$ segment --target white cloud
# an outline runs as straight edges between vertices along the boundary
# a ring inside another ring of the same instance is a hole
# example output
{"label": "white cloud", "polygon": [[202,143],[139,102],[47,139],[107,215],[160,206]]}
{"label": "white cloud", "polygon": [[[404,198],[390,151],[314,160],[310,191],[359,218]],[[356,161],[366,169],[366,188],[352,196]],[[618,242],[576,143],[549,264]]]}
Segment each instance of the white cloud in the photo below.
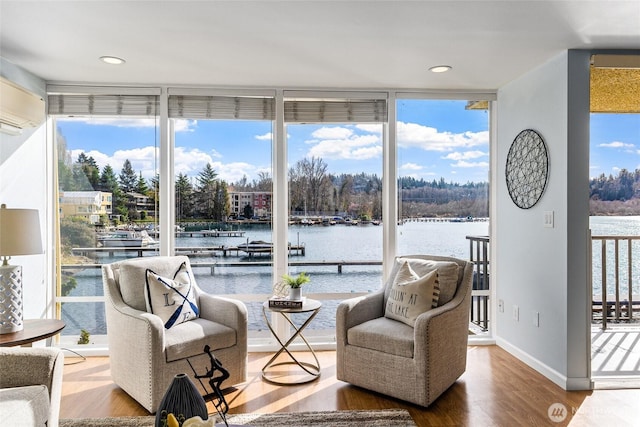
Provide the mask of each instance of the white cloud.
{"label": "white cloud", "polygon": [[380,157],[382,154],[382,146],[380,136],[375,134],[356,135],[351,128],[339,127],[334,128],[323,128],[319,129],[312,134],[316,139],[305,141],[306,144],[312,145],[307,155],[311,157],[319,157],[325,159],[337,159],[362,160]]}
{"label": "white cloud", "polygon": [[414,147],[420,148],[426,151],[439,151],[446,152],[461,148],[469,148],[489,144],[489,131],[475,132],[467,131],[462,133],[440,132],[435,128],[413,123],[398,122],[398,145],[403,148]]}
{"label": "white cloud", "polygon": [[422,170],[423,168],[423,167],[417,164],[413,163],[406,163],[400,166],[401,171],[402,170]]}
{"label": "white cloud", "polygon": [[174,121],[174,128],[175,132],[194,132],[197,127],[197,120],[178,119]]}
{"label": "white cloud", "polygon": [[353,134],[353,130],[345,127],[323,127],[316,130],[311,134],[314,138],[323,140],[328,139],[346,139],[350,138]]}
{"label": "white cloud", "polygon": [[620,173],[618,172],[622,169],[620,167],[614,166],[613,168],[612,166],[612,170],[615,174]]}
{"label": "white cloud", "polygon": [[382,125],[380,124],[359,124],[354,127],[362,131],[371,133],[382,134]]}
{"label": "white cloud", "polygon": [[598,145],[599,147],[608,148],[635,148],[634,144],[626,143],[618,141],[612,141],[614,142],[607,143],[603,143]]}
{"label": "white cloud", "polygon": [[468,160],[486,156],[489,154],[481,151],[467,151],[465,152],[454,152],[442,157],[443,159],[454,160]]}
{"label": "white cloud", "polygon": [[256,134],[255,139],[260,140],[266,140],[271,141],[273,137],[273,133],[269,132],[262,135],[257,135]]}
{"label": "white cloud", "polygon": [[453,164],[451,164],[452,167],[463,168],[488,168],[490,163],[486,162],[470,162],[463,160],[461,160]]}

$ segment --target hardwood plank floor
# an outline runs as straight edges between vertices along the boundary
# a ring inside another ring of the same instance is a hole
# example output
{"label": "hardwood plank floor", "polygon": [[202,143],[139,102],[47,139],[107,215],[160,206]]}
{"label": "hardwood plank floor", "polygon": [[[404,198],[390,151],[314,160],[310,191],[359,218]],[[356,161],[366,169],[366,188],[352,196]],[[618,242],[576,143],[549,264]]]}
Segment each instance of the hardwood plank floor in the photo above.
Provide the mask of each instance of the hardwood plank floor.
{"label": "hardwood plank floor", "polygon": [[[276,386],[261,380],[261,368],[271,355],[264,353],[250,353],[249,358],[249,380],[226,395],[230,408],[229,413],[258,413],[400,408],[408,409],[418,426],[550,426],[595,426],[614,425],[618,427],[637,425],[640,418],[640,390],[602,390],[571,392],[565,391],[497,346],[469,346],[468,364],[466,373],[429,408],[423,408],[346,384],[335,378],[335,351],[317,352],[322,369],[320,379],[309,384],[296,386]],[[78,359],[68,356],[66,360],[60,418],[70,418],[149,415],[146,411],[111,381],[108,357],[92,357],[78,364]],[[563,422],[552,422],[547,412],[553,404],[560,409],[565,408],[567,417]],[[303,359],[311,354],[299,354]]]}

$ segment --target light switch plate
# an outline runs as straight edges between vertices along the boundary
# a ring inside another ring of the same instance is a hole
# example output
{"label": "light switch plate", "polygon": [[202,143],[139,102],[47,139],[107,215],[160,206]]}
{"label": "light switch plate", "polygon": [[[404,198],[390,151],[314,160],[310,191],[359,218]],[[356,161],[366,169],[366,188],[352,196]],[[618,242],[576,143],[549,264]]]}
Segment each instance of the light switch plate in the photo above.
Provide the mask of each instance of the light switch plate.
{"label": "light switch plate", "polygon": [[554,211],[545,211],[544,214],[544,227],[547,228],[554,228]]}

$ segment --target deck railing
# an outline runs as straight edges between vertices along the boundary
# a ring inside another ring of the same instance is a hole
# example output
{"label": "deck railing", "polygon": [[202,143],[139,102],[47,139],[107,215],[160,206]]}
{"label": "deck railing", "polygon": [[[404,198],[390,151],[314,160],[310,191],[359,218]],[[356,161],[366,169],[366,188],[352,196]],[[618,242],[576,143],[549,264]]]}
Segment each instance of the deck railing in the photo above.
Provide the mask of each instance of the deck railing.
{"label": "deck railing", "polygon": [[620,323],[625,322],[632,323],[640,320],[640,295],[634,293],[634,286],[640,287],[640,236],[610,236],[592,235],[591,256],[592,287],[593,291],[592,320],[596,322],[601,321],[602,329],[606,329],[608,322]]}
{"label": "deck railing", "polygon": [[470,248],[470,261],[474,262],[474,266],[472,296],[472,301],[470,315],[470,321],[481,328],[483,331],[487,331],[489,327],[490,315],[490,304],[489,306],[490,292],[489,259],[489,236],[465,236],[469,240]]}

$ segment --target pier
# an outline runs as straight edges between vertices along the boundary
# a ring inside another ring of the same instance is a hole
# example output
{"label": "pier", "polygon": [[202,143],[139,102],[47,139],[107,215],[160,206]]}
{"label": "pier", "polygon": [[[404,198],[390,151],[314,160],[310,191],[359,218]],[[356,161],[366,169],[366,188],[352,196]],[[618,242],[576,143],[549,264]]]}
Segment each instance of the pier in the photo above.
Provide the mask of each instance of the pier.
{"label": "pier", "polygon": [[[197,231],[177,231],[174,233],[176,237],[245,237],[245,231],[235,231],[213,230],[199,230]],[[157,238],[159,237],[159,232],[155,230],[146,232],[152,237]]]}
{"label": "pier", "polygon": [[[246,256],[254,256],[256,252],[248,252],[242,248],[242,245],[232,246],[218,245],[220,246],[209,246],[205,247],[201,246],[193,247],[175,247],[175,255],[184,255],[196,257],[217,257],[221,256],[223,257],[234,256],[239,257],[246,253]],[[142,257],[146,253],[160,252],[158,246],[126,247],[84,247],[72,248],[72,253],[75,255],[90,257],[105,253],[112,258],[117,254],[131,252],[137,253],[137,257]],[[304,256],[306,252],[304,245],[295,245],[289,244],[288,249],[290,256]],[[266,251],[258,253],[265,255],[270,256],[272,251]]]}

